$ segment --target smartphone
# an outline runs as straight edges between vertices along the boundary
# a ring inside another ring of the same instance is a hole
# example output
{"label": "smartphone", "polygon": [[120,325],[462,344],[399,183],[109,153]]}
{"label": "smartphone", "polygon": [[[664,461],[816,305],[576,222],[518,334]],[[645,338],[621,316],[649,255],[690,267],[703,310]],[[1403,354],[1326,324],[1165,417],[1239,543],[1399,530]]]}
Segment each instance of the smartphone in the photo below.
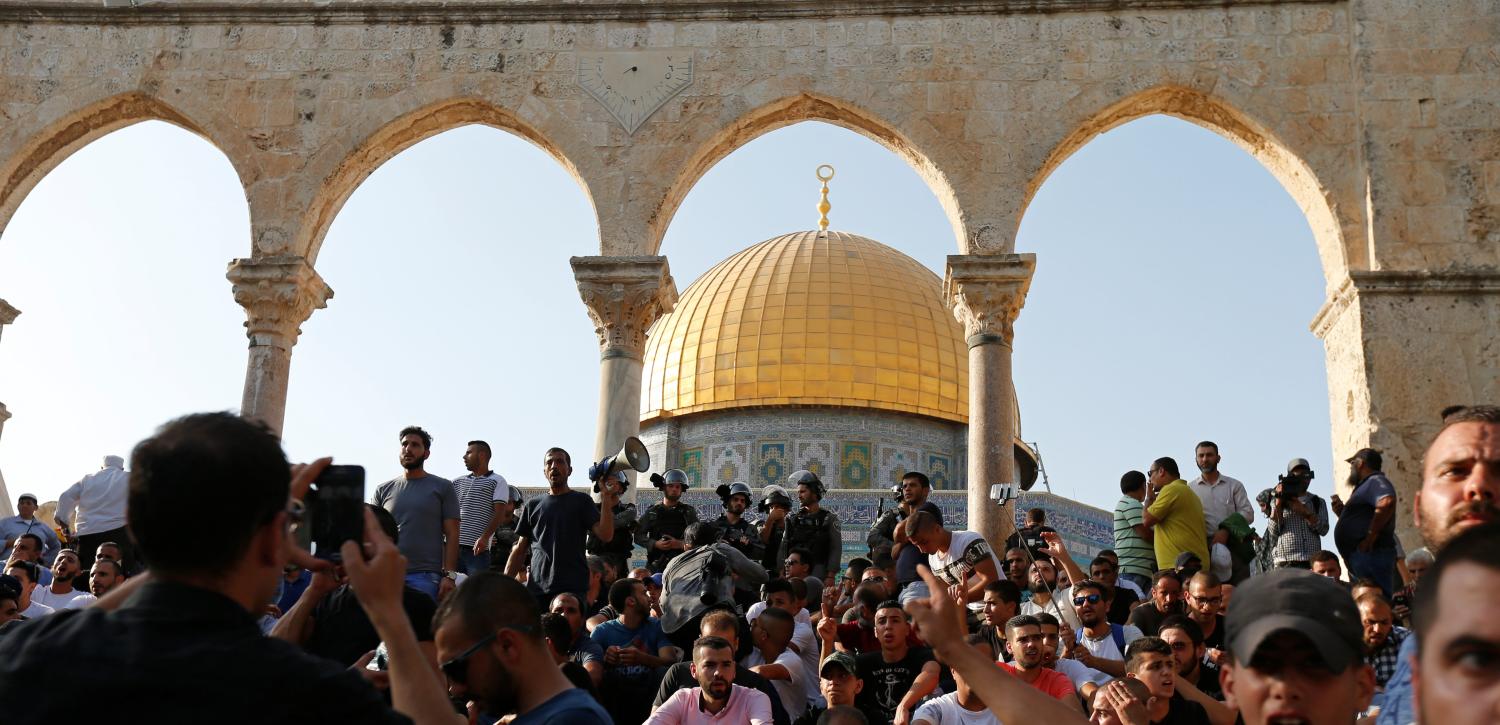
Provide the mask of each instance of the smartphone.
{"label": "smartphone", "polygon": [[351,540],[358,542],[363,540],[365,471],[361,465],[329,465],[316,479],[310,492],[308,505],[312,529],[312,553],[319,558],[332,561],[341,561],[340,548],[343,542]]}

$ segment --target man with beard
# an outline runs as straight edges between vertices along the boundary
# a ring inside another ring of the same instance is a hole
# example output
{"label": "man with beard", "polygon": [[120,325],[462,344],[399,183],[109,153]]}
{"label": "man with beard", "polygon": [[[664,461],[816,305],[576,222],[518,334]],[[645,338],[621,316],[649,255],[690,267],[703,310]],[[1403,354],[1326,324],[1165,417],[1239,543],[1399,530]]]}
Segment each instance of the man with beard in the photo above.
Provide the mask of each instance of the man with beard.
{"label": "man with beard", "polygon": [[1084,580],[1073,586],[1072,604],[1076,608],[1082,627],[1076,635],[1081,650],[1076,652],[1077,658],[1086,665],[1115,677],[1123,676],[1125,672],[1125,653],[1129,644],[1143,636],[1141,631],[1134,626],[1114,624],[1107,619],[1108,606],[1103,585],[1090,580]]}
{"label": "man with beard", "polygon": [[651,478],[652,484],[662,492],[662,501],[647,508],[641,517],[640,524],[635,536],[635,543],[647,549],[647,566],[654,573],[662,573],[670,561],[687,548],[683,540],[687,527],[698,522],[697,510],[680,502],[683,492],[689,487],[686,473],[679,469],[670,469],[663,474],[653,474]]}
{"label": "man with beard", "polygon": [[1022,603],[1020,611],[1024,615],[1035,615],[1043,612],[1052,613],[1074,630],[1081,628],[1076,611],[1071,605],[1072,593],[1071,587],[1057,587],[1057,572],[1051,560],[1044,557],[1035,561],[1032,565],[1029,573],[1032,595],[1030,599]]}
{"label": "man with beard", "polygon": [[[750,633],[747,629],[742,640],[741,621],[732,611],[719,610],[706,614],[700,622],[700,637],[717,637],[726,641],[735,652],[739,652],[741,641],[748,646]],[[773,722],[777,725],[788,725],[791,721],[778,692],[770,682],[747,667],[736,667],[732,682],[737,686],[762,692],[770,702]],[[679,662],[668,668],[658,689],[652,708],[660,708],[674,693],[697,684],[692,662]]]}
{"label": "man with beard", "polygon": [[562,616],[570,627],[571,638],[560,654],[582,667],[589,676],[596,689],[601,685],[604,673],[604,651],[589,635],[584,626],[584,617],[579,597],[570,593],[561,593],[554,597],[551,603],[551,613]]}
{"label": "man with beard", "polygon": [[1308,460],[1296,457],[1288,463],[1287,471],[1278,484],[1261,492],[1256,498],[1269,519],[1265,537],[1266,545],[1272,547],[1271,562],[1275,568],[1290,567],[1310,569],[1315,555],[1322,550],[1321,537],[1327,534],[1329,529],[1328,510],[1322,498],[1310,492],[1307,486],[1314,476]]}
{"label": "man with beard", "polygon": [[513,521],[513,499],[509,484],[490,468],[491,448],[487,442],[480,440],[468,441],[462,460],[468,474],[454,480],[453,485],[460,505],[460,562],[466,576],[490,568],[491,540],[498,528],[510,528]]}
{"label": "man with beard", "polygon": [[569,488],[568,480],[572,472],[570,455],[564,449],[553,447],[544,454],[544,474],[549,484],[549,494],[533,497],[525,503],[518,518],[516,531],[517,539],[508,559],[505,574],[517,578],[530,560],[527,588],[538,601],[538,608],[561,592],[573,593],[583,600],[588,589],[589,571],[585,556],[586,533],[591,532],[601,540],[613,540],[614,518],[600,516],[601,507],[612,510],[620,494],[619,484],[606,480],[601,482],[600,502],[597,506],[587,494]]}
{"label": "man with beard", "polygon": [[619,613],[618,618],[599,624],[590,637],[604,649],[606,668],[604,682],[600,690],[606,709],[617,722],[641,722],[648,714],[653,692],[658,683],[658,671],[677,661],[676,648],[671,645],[657,620],[650,617],[650,601],[642,582],[627,578],[615,582],[610,591],[611,606]]}
{"label": "man with beard", "polygon": [[400,533],[399,548],[408,561],[407,584],[439,601],[447,596],[455,585],[459,551],[460,505],[454,486],[449,480],[428,474],[424,469],[424,463],[429,456],[432,437],[419,426],[407,426],[397,436],[401,446],[399,460],[404,470],[401,476],[381,484],[376,488],[370,502],[387,510],[395,517]]}
{"label": "man with beard", "polygon": [[912,648],[907,641],[911,627],[906,613],[896,601],[887,601],[879,606],[876,612],[876,635],[880,645],[879,651],[861,654],[856,659],[858,674],[863,683],[861,692],[857,700],[858,706],[872,723],[891,723],[905,725],[910,722],[913,708],[936,688],[940,673],[940,666],[928,648]]}
{"label": "man with beard", "polygon": [[1171,615],[1183,613],[1183,587],[1181,579],[1174,570],[1161,570],[1155,574],[1150,593],[1150,600],[1133,609],[1127,623],[1135,626],[1144,633],[1156,633],[1166,618]]}
{"label": "man with beard", "polygon": [[1381,470],[1382,457],[1379,451],[1365,447],[1346,460],[1352,465],[1348,483],[1354,489],[1347,504],[1336,494],[1331,499],[1333,511],[1339,518],[1334,530],[1335,544],[1340,554],[1347,563],[1351,582],[1368,576],[1380,585],[1385,596],[1389,597],[1394,589],[1396,549],[1394,519],[1397,499],[1394,486]]}
{"label": "man with beard", "polygon": [[[1475,725],[1500,721],[1500,678],[1496,677],[1497,656],[1500,652],[1500,622],[1490,609],[1500,594],[1500,559],[1494,555],[1500,547],[1500,526],[1492,524],[1468,528],[1445,545],[1418,594],[1415,608],[1417,633],[1407,640],[1420,640],[1417,664],[1417,708],[1423,723],[1447,725]],[[1488,465],[1493,471],[1500,460],[1492,447]]]}
{"label": "man with beard", "polygon": [[[1423,460],[1423,483],[1414,503],[1414,517],[1427,548],[1440,558],[1444,547],[1465,529],[1500,520],[1500,508],[1495,504],[1500,495],[1500,406],[1451,407],[1443,412],[1443,427],[1426,450]],[[1387,683],[1384,701],[1379,717],[1379,725],[1406,724],[1413,720],[1411,674],[1410,664],[1417,656],[1421,626],[1403,643],[1395,672]]]}
{"label": "man with beard", "polygon": [[90,595],[92,599],[80,606],[80,602],[84,602],[83,598],[75,599],[72,608],[84,606],[103,597],[126,581],[126,576],[119,562],[111,559],[100,559],[95,561],[89,576]]}
{"label": "man with beard", "polygon": [[729,486],[721,486],[717,491],[723,504],[723,513],[711,523],[721,531],[721,541],[753,560],[759,561],[764,553],[764,546],[761,540],[759,530],[755,523],[745,518],[744,514],[750,505],[751,491],[748,485],[742,482],[736,482]]}
{"label": "man with beard", "polygon": [[[1063,656],[1068,648],[1063,646],[1062,635],[1062,628],[1056,617],[1049,613],[1043,612],[1034,616],[1041,623],[1042,639],[1042,667],[1060,672],[1071,682],[1077,693],[1086,699],[1091,699],[1094,691],[1113,679],[1109,675],[1087,666],[1077,659]],[[1076,635],[1069,629],[1067,642],[1076,652]],[[1009,652],[1005,657],[1009,662]]]}
{"label": "man with beard", "polygon": [[57,553],[52,566],[52,584],[47,587],[41,587],[33,592],[32,599],[57,611],[67,608],[75,600],[88,594],[74,589],[74,579],[81,571],[77,553],[70,549],[62,549]]}
{"label": "man with beard", "polygon": [[[877,519],[872,525],[866,541],[872,552],[883,547],[888,547],[895,562],[895,573],[898,590],[905,600],[927,595],[916,572],[917,564],[925,559],[924,555],[911,545],[907,533],[901,523],[918,511],[925,511],[934,516],[939,524],[943,523],[942,511],[929,500],[931,485],[928,476],[918,471],[910,471],[903,476],[899,489],[897,505]],[[907,587],[916,587],[908,594],[904,592]]]}
{"label": "man with beard", "polygon": [[1062,702],[1070,708],[1082,712],[1074,686],[1067,676],[1055,670],[1046,668],[1044,664],[1045,639],[1040,620],[1032,615],[1021,614],[1011,619],[1007,624],[1007,644],[1012,656],[1012,663],[998,662],[998,666],[1040,691]]}
{"label": "man with beard", "polygon": [[676,691],[647,721],[647,725],[698,725],[719,721],[757,725],[772,725],[772,711],[769,698],[759,691],[733,684],[736,668],[734,649],[730,643],[722,638],[709,636],[698,639],[693,646],[692,671],[699,686]]}
{"label": "man with beard", "polygon": [[1177,672],[1181,679],[1193,685],[1204,694],[1217,700],[1223,700],[1219,679],[1219,667],[1204,660],[1206,649],[1204,645],[1202,630],[1195,622],[1183,615],[1174,615],[1165,619],[1157,635],[1171,647],[1177,666]]}
{"label": "man with beard", "polygon": [[1208,572],[1199,572],[1190,579],[1187,586],[1186,613],[1203,631],[1205,645],[1209,659],[1217,664],[1221,664],[1226,633],[1225,618],[1221,613],[1223,600],[1223,584],[1216,576]]}
{"label": "man with beard", "polygon": [[1139,680],[1146,685],[1151,697],[1146,703],[1147,715],[1152,725],[1211,725],[1208,715],[1201,705],[1189,701],[1176,691],[1176,663],[1171,646],[1158,637],[1144,637],[1134,642],[1128,649],[1125,667],[1129,677]]}
{"label": "man with beard", "polygon": [[1021,594],[1022,599],[1029,599],[1030,595],[1028,572],[1030,567],[1030,558],[1025,550],[1019,547],[1012,547],[1006,550],[1003,564],[1005,577],[1015,585]]}
{"label": "man with beard", "polygon": [[1363,631],[1364,661],[1374,670],[1377,692],[1382,692],[1395,669],[1401,645],[1411,631],[1394,625],[1390,604],[1376,590],[1372,589],[1355,598]]}
{"label": "man with beard", "polygon": [[[636,506],[632,503],[616,499],[606,512],[602,499],[597,505],[601,519],[611,517],[614,525],[612,539],[602,540],[591,530],[587,535],[586,550],[588,554],[600,557],[615,569],[616,574],[628,570],[640,525]],[[621,496],[630,484],[626,472],[620,471],[613,475],[607,483]],[[600,580],[600,584],[603,589],[598,595],[607,598],[607,587],[613,583]],[[597,601],[587,601],[589,608],[594,609]],[[607,482],[600,482],[602,487]]]}
{"label": "man with beard", "polygon": [[1205,536],[1212,536],[1224,520],[1234,513],[1240,513],[1246,524],[1253,522],[1254,511],[1243,483],[1219,472],[1218,468],[1221,458],[1217,444],[1211,441],[1201,441],[1195,448],[1195,462],[1200,471],[1200,475],[1188,483],[1190,490],[1198,496],[1203,509],[1205,524]]}
{"label": "man with beard", "polygon": [[433,621],[438,654],[453,697],[472,702],[476,711],[493,716],[516,714],[513,725],[539,725],[550,722],[586,725],[611,725],[610,718],[585,690],[575,688],[558,667],[543,665],[552,661],[549,648],[538,627],[541,613],[525,587],[512,579],[489,571],[469,577],[454,595],[441,604]]}
{"label": "man with beard", "polygon": [[826,487],[818,477],[810,471],[800,470],[790,475],[788,482],[797,486],[797,494],[801,507],[797,514],[789,518],[785,535],[780,545],[779,558],[784,562],[792,548],[804,548],[812,554],[811,575],[823,580],[824,588],[833,588],[834,578],[841,569],[842,543],[839,518],[835,512],[821,508],[821,501],[826,492]]}
{"label": "man with beard", "polygon": [[1194,554],[1201,563],[1209,561],[1208,539],[1202,527],[1204,515],[1201,501],[1180,477],[1177,463],[1170,456],[1155,459],[1148,471],[1148,492],[1144,504],[1143,524],[1152,530],[1152,540],[1158,565],[1166,566],[1170,562],[1177,562],[1180,555],[1186,553]]}

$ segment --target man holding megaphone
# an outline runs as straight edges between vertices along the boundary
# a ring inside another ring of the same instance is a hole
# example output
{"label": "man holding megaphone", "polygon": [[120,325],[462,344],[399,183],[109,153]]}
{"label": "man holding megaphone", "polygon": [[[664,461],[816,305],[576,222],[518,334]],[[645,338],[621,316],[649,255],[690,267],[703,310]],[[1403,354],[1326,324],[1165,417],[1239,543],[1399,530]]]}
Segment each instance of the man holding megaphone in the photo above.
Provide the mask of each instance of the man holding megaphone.
{"label": "man holding megaphone", "polygon": [[[530,568],[526,586],[544,609],[556,595],[570,592],[584,602],[590,578],[584,550],[586,535],[591,532],[601,540],[612,541],[614,534],[614,517],[601,515],[590,495],[569,488],[568,481],[572,472],[571,459],[567,451],[555,447],[548,450],[544,457],[544,474],[549,484],[549,494],[529,498],[516,518],[516,544],[509,555],[505,575],[518,578],[526,566],[529,554]],[[606,480],[600,491],[600,503],[608,511],[617,503],[622,489],[612,480]]]}
{"label": "man holding megaphone", "polygon": [[649,507],[642,516],[636,535],[636,543],[647,549],[647,567],[654,573],[663,572],[670,560],[686,549],[683,537],[688,526],[699,521],[695,508],[681,502],[682,493],[688,488],[688,478],[684,471],[675,468],[667,470],[664,474],[651,474],[651,483],[662,492],[663,500]]}

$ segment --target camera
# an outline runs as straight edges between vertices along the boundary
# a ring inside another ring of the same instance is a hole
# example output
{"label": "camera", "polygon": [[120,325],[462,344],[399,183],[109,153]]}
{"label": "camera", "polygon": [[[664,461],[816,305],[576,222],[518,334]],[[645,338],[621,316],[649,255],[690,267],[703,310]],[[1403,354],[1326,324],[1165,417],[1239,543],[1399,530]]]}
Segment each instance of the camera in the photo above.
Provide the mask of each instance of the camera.
{"label": "camera", "polygon": [[1310,472],[1308,475],[1290,474],[1278,476],[1278,487],[1274,494],[1284,507],[1299,498],[1307,491],[1312,476]]}
{"label": "camera", "polygon": [[703,578],[701,591],[699,596],[700,602],[706,606],[713,606],[719,602],[719,583],[729,572],[728,561],[720,554],[715,552],[708,555],[708,559],[704,566],[705,574]]}

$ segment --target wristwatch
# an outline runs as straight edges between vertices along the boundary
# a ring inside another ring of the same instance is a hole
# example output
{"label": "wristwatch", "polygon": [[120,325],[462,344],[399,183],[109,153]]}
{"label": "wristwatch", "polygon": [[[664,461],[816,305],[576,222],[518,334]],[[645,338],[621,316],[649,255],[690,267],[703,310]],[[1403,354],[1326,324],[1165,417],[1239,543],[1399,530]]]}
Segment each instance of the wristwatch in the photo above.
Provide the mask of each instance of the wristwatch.
{"label": "wristwatch", "polygon": [[452,580],[456,582],[457,580],[457,572],[449,570],[442,570],[441,573],[442,577]]}

